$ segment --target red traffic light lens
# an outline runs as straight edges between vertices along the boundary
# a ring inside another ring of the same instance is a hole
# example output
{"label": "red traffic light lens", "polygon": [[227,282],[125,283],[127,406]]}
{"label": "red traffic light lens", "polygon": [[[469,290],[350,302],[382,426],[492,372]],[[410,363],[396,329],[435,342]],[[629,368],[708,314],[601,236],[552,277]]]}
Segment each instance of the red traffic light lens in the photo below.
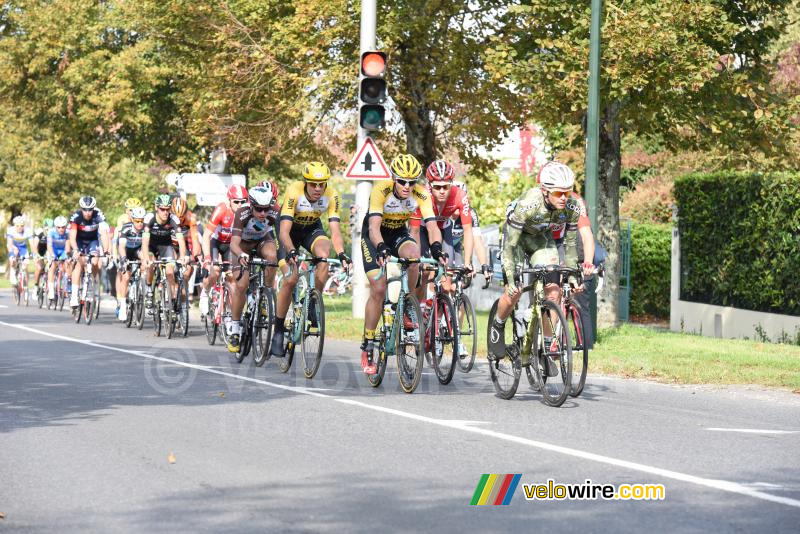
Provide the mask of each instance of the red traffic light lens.
{"label": "red traffic light lens", "polygon": [[366,53],[362,58],[361,66],[362,72],[365,76],[378,76],[382,75],[385,69],[386,65],[385,57],[381,54],[377,53]]}

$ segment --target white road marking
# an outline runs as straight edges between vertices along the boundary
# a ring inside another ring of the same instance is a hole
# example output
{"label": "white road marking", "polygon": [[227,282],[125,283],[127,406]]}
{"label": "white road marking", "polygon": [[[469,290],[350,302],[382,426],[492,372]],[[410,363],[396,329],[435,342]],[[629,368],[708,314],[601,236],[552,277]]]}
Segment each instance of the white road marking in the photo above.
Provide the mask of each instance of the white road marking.
{"label": "white road marking", "polygon": [[705,429],[710,431],[727,432],[749,433],[758,434],[793,434],[800,433],[800,431],[796,430],[781,430],[759,429],[748,429],[726,428],[707,428]]}
{"label": "white road marking", "polygon": [[27,331],[45,336],[140,357],[174,364],[232,378],[306,395],[329,399],[336,402],[434,425],[482,435],[493,438],[596,462],[645,473],[763,500],[800,508],[800,500],[770,494],[736,482],[701,477],[570,448],[474,426],[471,421],[437,419],[396,409],[368,404],[364,402],[347,398],[339,398],[333,395],[320,393],[312,388],[294,387],[225,372],[206,366],[182,362],[149,354],[145,352],[124,349],[51,333],[28,327],[0,321],[2,325]]}

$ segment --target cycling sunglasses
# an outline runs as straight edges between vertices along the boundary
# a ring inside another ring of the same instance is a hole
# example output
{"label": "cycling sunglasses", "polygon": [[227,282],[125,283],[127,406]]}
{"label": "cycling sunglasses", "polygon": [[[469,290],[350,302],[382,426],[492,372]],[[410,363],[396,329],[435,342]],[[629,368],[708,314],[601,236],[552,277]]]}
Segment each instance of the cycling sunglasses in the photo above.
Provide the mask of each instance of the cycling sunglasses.
{"label": "cycling sunglasses", "polygon": [[449,188],[452,186],[446,184],[444,185],[432,185],[432,188],[435,190],[440,190],[438,191],[450,189]]}
{"label": "cycling sunglasses", "polygon": [[415,179],[413,180],[408,180],[397,178],[396,177],[395,182],[402,187],[409,187],[413,185],[416,181]]}
{"label": "cycling sunglasses", "polygon": [[252,209],[254,212],[261,213],[267,212],[269,209],[269,207],[259,206],[252,206]]}
{"label": "cycling sunglasses", "polygon": [[550,195],[554,197],[559,198],[566,196],[568,196],[571,192],[572,194],[572,190],[566,191],[552,191],[552,190],[548,192],[549,194]]}

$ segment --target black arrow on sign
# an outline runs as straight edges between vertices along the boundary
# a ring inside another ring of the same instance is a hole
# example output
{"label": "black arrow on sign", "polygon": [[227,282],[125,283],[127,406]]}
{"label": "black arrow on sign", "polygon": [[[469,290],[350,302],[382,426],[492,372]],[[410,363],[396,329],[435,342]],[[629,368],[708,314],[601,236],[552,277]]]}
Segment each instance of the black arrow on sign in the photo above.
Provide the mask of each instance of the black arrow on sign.
{"label": "black arrow on sign", "polygon": [[362,163],[364,167],[364,171],[366,172],[370,172],[374,162],[373,161],[370,151],[369,153],[368,151]]}

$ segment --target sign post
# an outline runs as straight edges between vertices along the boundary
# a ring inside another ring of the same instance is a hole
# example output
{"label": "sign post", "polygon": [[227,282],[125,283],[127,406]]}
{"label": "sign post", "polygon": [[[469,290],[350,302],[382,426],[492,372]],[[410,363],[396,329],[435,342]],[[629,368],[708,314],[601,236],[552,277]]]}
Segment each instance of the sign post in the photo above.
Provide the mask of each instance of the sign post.
{"label": "sign post", "polygon": [[[360,179],[356,187],[356,204],[357,208],[356,225],[352,233],[352,251],[351,255],[354,265],[352,312],[354,318],[363,319],[369,292],[368,282],[364,271],[360,244],[361,236],[361,228],[369,206],[369,200],[372,186],[370,180]],[[377,0],[362,0],[361,5],[360,38],[360,58],[364,53],[376,49],[376,22]],[[358,138],[356,154],[360,153],[365,143],[370,139],[366,130],[362,128],[359,120],[357,131]],[[361,66],[359,66],[359,79],[361,72]]]}

